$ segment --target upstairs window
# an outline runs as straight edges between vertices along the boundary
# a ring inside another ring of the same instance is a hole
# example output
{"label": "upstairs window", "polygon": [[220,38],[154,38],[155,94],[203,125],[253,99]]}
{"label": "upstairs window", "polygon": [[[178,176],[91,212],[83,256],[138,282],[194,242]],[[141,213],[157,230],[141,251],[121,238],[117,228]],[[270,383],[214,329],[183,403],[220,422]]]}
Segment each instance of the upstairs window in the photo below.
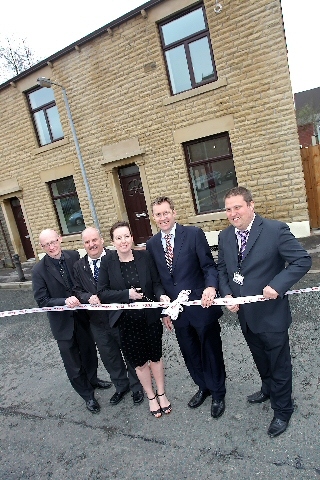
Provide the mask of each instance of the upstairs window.
{"label": "upstairs window", "polygon": [[201,214],[224,210],[224,196],[227,191],[237,185],[237,181],[229,137],[227,133],[217,135],[188,143],[184,145],[186,160],[196,213]]}
{"label": "upstairs window", "polygon": [[176,94],[184,91],[189,90],[210,82],[216,81],[217,77],[205,11],[203,6],[198,6],[190,11],[182,13],[159,25],[162,44],[171,87],[172,94]]}
{"label": "upstairs window", "polygon": [[40,146],[43,146],[64,138],[64,136],[61,124],[58,110],[56,104],[54,94],[52,88],[38,88],[31,92],[27,93],[27,96],[31,113],[36,131],[38,140]]}
{"label": "upstairs window", "polygon": [[83,231],[85,227],[82,213],[73,177],[69,176],[49,183],[49,187],[62,234],[65,235]]}

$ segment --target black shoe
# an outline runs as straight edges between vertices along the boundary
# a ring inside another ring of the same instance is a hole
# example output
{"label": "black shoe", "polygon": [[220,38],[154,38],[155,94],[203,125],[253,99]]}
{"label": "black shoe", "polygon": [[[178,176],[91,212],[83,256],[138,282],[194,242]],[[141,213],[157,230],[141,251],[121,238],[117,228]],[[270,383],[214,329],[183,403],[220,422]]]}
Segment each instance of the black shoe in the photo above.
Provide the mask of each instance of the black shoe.
{"label": "black shoe", "polygon": [[268,431],[269,436],[273,438],[281,434],[287,429],[289,421],[279,419],[275,417],[274,417],[271,422]]}
{"label": "black shoe", "polygon": [[124,397],[129,391],[129,387],[127,390],[120,392],[115,392],[111,398],[110,399],[110,404],[113,405],[117,405]]}
{"label": "black shoe", "polygon": [[225,399],[219,400],[212,399],[211,412],[211,416],[214,418],[219,418],[224,413],[225,409]]}
{"label": "black shoe", "polygon": [[100,380],[102,379],[97,379],[97,380],[96,384],[91,385],[96,389],[96,388],[101,389],[106,389],[111,388],[112,384],[113,386],[112,382],[106,381]]}
{"label": "black shoe", "polygon": [[99,412],[100,410],[100,406],[96,399],[94,398],[89,400],[86,403],[86,407],[90,412],[94,414]]}
{"label": "black shoe", "polygon": [[251,395],[250,394],[247,398],[247,401],[252,404],[255,404],[262,403],[268,400],[269,399],[269,395],[264,394],[262,391],[258,391]]}
{"label": "black shoe", "polygon": [[133,392],[131,396],[133,397],[133,404],[136,405],[140,404],[142,403],[144,399],[144,395],[143,391],[140,390],[140,391]]}
{"label": "black shoe", "polygon": [[188,406],[191,408],[196,408],[202,405],[205,400],[210,394],[211,393],[207,390],[208,391],[203,391],[199,389],[198,391],[191,399],[188,403]]}

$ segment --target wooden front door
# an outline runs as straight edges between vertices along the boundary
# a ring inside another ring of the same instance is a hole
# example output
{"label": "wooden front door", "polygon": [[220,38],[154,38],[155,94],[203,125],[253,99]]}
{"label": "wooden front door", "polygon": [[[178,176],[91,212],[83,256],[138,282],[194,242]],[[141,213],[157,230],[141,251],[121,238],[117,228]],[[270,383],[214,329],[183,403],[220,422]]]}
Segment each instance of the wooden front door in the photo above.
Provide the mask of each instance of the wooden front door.
{"label": "wooden front door", "polygon": [[31,242],[29,233],[26,224],[23,214],[19,199],[15,197],[10,200],[10,203],[15,220],[21,241],[21,243],[25,253],[26,259],[34,258],[35,256]]}
{"label": "wooden front door", "polygon": [[129,223],[131,227],[135,245],[143,244],[152,236],[152,232],[148,213],[143,189],[138,167],[137,165],[132,165],[127,167],[123,167],[119,169],[119,178],[123,194],[124,202],[126,207]]}

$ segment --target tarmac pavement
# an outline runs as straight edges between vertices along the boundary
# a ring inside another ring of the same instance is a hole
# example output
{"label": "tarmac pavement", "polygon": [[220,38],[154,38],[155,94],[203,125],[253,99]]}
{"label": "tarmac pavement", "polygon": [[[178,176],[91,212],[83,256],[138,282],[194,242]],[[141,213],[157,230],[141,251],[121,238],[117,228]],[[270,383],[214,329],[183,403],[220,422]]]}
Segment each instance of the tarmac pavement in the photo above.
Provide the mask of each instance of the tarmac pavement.
{"label": "tarmac pavement", "polygon": [[[149,414],[147,400],[135,407],[129,394],[115,407],[108,403],[115,389],[95,391],[102,411],[95,416],[86,410],[84,402],[74,391],[68,382],[55,341],[52,337],[46,315],[41,313],[0,318],[0,480],[33,479],[76,480],[133,479],[190,479],[200,478],[248,480],[254,479],[269,480],[288,479],[293,480],[320,479],[320,450],[319,429],[320,407],[320,359],[319,292],[289,296],[294,318],[290,333],[294,378],[294,395],[295,410],[286,433],[272,440],[266,433],[273,415],[269,401],[259,405],[248,405],[245,397],[260,388],[259,378],[237,322],[237,317],[226,310],[221,320],[222,336],[227,374],[226,412],[217,420],[210,417],[210,397],[199,409],[191,410],[186,405],[196,389],[184,365],[174,334],[164,332],[164,359],[166,367],[166,391],[173,407],[172,413],[157,419]],[[14,281],[2,281],[4,268],[0,271],[0,311],[35,307],[30,282]],[[314,235],[300,240],[313,257],[313,268],[294,288],[302,288],[320,285],[320,236]],[[100,362],[99,377],[107,380],[108,375]]]}

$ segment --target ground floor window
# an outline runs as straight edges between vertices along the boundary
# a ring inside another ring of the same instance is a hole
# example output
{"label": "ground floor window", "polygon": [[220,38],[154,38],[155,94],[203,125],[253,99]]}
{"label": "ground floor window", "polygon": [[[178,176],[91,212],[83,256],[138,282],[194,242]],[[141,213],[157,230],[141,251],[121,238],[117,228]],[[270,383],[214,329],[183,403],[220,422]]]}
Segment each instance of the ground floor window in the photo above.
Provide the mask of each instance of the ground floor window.
{"label": "ground floor window", "polygon": [[82,213],[73,177],[69,176],[49,183],[49,187],[62,234],[66,235],[83,231],[85,227]]}
{"label": "ground floor window", "polygon": [[201,214],[224,210],[224,194],[231,188],[237,186],[237,180],[234,165],[230,141],[228,133],[223,133],[184,144],[185,155],[194,202],[195,210],[197,214]]}

